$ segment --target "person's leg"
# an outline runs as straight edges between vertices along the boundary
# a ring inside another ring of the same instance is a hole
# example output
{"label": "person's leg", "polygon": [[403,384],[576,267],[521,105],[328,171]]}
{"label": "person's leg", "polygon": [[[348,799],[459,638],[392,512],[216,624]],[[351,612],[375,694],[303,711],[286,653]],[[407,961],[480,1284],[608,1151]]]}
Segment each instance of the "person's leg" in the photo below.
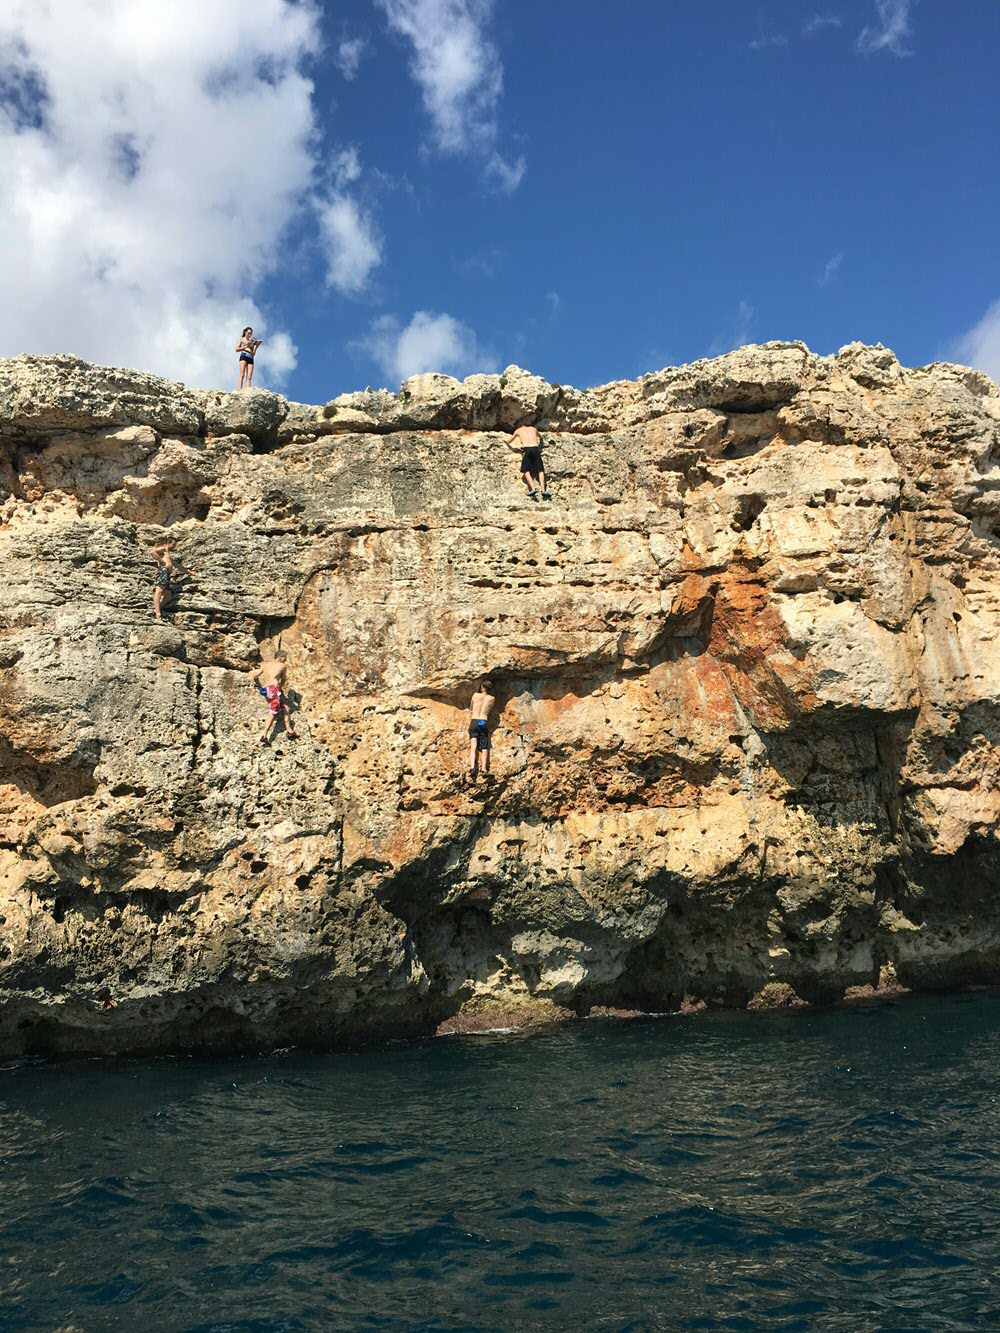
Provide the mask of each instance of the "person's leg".
{"label": "person's leg", "polygon": [[291,709],[287,703],[283,703],[282,708],[282,714],[286,731],[289,736],[293,738],[297,736],[291,714]]}
{"label": "person's leg", "polygon": [[544,469],[542,469],[539,474],[539,480],[541,493],[543,499],[551,499],[550,495],[547,489],[546,478]]}
{"label": "person's leg", "polygon": [[478,743],[474,736],[470,738],[469,761],[470,778],[475,779],[478,767]]}
{"label": "person's leg", "polygon": [[245,363],[247,371],[247,378],[246,387],[249,389],[252,385],[252,381],[254,369],[254,365],[253,361],[248,363]]}
{"label": "person's leg", "polygon": [[239,373],[238,390],[242,390],[244,388],[244,384],[247,366],[245,361],[240,358],[239,365]]}
{"label": "person's leg", "polygon": [[261,737],[261,742],[265,745],[269,743],[269,736],[274,720],[274,716],[268,711]]}
{"label": "person's leg", "polygon": [[536,498],[539,488],[538,479],[526,471],[522,476],[530,498]]}
{"label": "person's leg", "polygon": [[162,605],[163,589],[159,586],[155,586],[153,596],[153,610],[154,618],[158,620],[162,618],[161,611]]}
{"label": "person's leg", "polygon": [[485,776],[489,776],[490,770],[491,745],[488,739],[486,744],[480,748],[480,753],[482,757],[482,770]]}

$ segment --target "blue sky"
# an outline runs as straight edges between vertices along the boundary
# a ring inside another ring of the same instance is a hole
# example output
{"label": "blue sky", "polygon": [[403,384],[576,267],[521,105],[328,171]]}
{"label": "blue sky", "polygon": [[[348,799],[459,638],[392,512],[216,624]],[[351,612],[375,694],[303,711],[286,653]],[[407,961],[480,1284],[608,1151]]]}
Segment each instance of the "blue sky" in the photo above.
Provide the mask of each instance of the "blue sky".
{"label": "blue sky", "polygon": [[[171,373],[192,383],[235,383],[233,344],[245,319],[265,334],[257,381],[312,402],[427,368],[461,374],[518,363],[550,379],[581,387],[719,353],[744,342],[799,338],[823,354],[855,339],[885,342],[908,365],[949,357],[1000,370],[1000,150],[995,119],[1000,7],[996,0],[389,0],[336,0],[315,7],[284,0],[179,0],[177,49],[166,49],[157,17],[134,0],[99,0],[71,32],[43,25],[27,0],[13,0],[17,57],[1,70],[0,152],[46,203],[33,220],[0,201],[0,243],[28,253],[26,278],[0,294],[14,317],[0,336],[0,352],[67,350]],[[116,24],[105,89],[75,78],[68,52],[102,40],[101,23]],[[236,38],[227,25],[236,14],[250,32]]]}

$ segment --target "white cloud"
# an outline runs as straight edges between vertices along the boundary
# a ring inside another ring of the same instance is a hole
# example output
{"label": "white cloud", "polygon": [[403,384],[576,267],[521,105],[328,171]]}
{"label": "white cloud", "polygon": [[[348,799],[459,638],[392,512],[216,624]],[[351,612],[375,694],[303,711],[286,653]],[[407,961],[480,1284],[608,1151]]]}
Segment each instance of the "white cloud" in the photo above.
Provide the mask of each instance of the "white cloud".
{"label": "white cloud", "polygon": [[462,153],[492,148],[497,132],[497,109],[502,90],[502,73],[498,53],[483,30],[492,12],[492,0],[376,0],[393,30],[410,40],[414,50],[412,72],[422,92],[425,107],[431,119],[435,143],[444,152]]}
{"label": "white cloud", "polygon": [[338,189],[342,189],[360,178],[362,171],[360,160],[357,148],[352,145],[340,149],[331,156],[329,163],[330,172]]}
{"label": "white cloud", "polygon": [[488,182],[500,193],[512,193],[520,185],[526,170],[526,159],[522,154],[515,163],[508,163],[499,153],[493,152],[485,167],[485,175]]}
{"label": "white cloud", "polygon": [[499,52],[485,31],[492,14],[494,0],[376,0],[391,29],[413,45],[411,69],[430,119],[433,145],[444,154],[480,154],[486,161],[486,180],[504,193],[515,189],[525,174],[524,158],[510,164],[494,150],[499,133],[498,116],[503,87],[503,75]]}
{"label": "white cloud", "polygon": [[468,277],[480,277],[489,278],[494,276],[507,260],[503,251],[495,247],[487,251],[478,252],[460,260],[453,260],[453,267],[456,272]]}
{"label": "white cloud", "polygon": [[326,201],[317,204],[316,209],[327,265],[327,281],[344,295],[355,296],[364,290],[372,271],[382,260],[381,247],[370,220],[350,195],[334,191]]}
{"label": "white cloud", "polygon": [[[791,35],[795,39],[804,36],[810,36],[828,29],[835,29],[841,27],[842,21],[838,16],[817,13],[798,27]],[[789,36],[782,32],[768,33],[761,30],[757,37],[749,42],[750,50],[765,50],[771,48],[780,48],[789,45]]]}
{"label": "white cloud", "polygon": [[843,252],[839,252],[828,260],[824,266],[823,271],[818,280],[820,286],[827,286],[831,284],[838,274],[842,265],[844,257]]}
{"label": "white cloud", "polygon": [[[303,64],[319,47],[318,14],[313,4],[279,0],[255,0],[251,21],[241,22],[232,0],[173,0],[168,16],[144,0],[113,0],[73,5],[6,0],[0,10],[0,156],[5,168],[0,203],[0,309],[0,353],[71,351],[100,362],[135,365],[202,385],[229,383],[235,378],[234,343],[246,323],[267,334],[266,319],[252,299],[256,287],[277,261],[280,239],[310,191],[314,167],[312,88]],[[295,365],[295,349],[285,333],[266,337],[259,358],[262,382],[279,380]]]}
{"label": "white cloud", "polygon": [[802,26],[802,34],[809,35],[830,28],[838,28],[842,26],[842,20],[839,16],[831,15],[816,14]]}
{"label": "white cloud", "polygon": [[418,311],[404,328],[396,316],[382,316],[373,322],[369,335],[355,343],[354,347],[370,356],[391,381],[401,381],[412,375],[429,371],[450,374],[460,378],[475,372],[496,370],[500,367],[496,357],[480,345],[473,330],[448,314]]}
{"label": "white cloud", "polygon": [[956,342],[950,353],[951,358],[962,364],[969,365],[984,372],[1000,383],[1000,299],[991,305],[979,322]]}
{"label": "white cloud", "polygon": [[746,345],[750,342],[753,325],[754,307],[745,300],[741,300],[733,313],[727,317],[719,334],[708,349],[707,355],[711,357],[718,356]]}
{"label": "white cloud", "polygon": [[867,55],[888,52],[899,57],[909,56],[913,53],[905,46],[906,39],[913,34],[908,21],[912,0],[874,0],[879,20],[876,24],[866,26],[859,34],[856,45],[859,52]]}
{"label": "white cloud", "polygon": [[347,146],[334,153],[329,160],[328,169],[332,184],[326,193],[315,198],[315,210],[319,225],[321,245],[325,255],[328,283],[344,295],[357,296],[363,292],[373,269],[381,263],[383,258],[380,239],[372,219],[347,192],[347,187],[357,182],[363,174],[357,147]]}
{"label": "white cloud", "polygon": [[368,52],[368,42],[362,37],[349,38],[345,37],[339,43],[334,59],[344,78],[350,81],[356,78],[361,61]]}

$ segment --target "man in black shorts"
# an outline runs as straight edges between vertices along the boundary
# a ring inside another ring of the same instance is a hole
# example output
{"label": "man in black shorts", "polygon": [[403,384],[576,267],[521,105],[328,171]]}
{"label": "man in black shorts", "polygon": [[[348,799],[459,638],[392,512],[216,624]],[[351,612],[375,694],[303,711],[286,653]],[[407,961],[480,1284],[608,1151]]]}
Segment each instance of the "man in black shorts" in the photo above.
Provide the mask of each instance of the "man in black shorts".
{"label": "man in black shorts", "polygon": [[473,696],[470,705],[472,717],[469,727],[470,747],[469,755],[470,771],[470,780],[475,781],[481,760],[484,776],[488,776],[490,771],[490,747],[489,718],[495,703],[491,681],[487,679],[482,681]]}
{"label": "man in black shorts", "polygon": [[522,450],[521,465],[521,473],[530,498],[537,502],[540,491],[542,500],[550,500],[551,496],[547,489],[541,450],[541,440],[536,427],[521,424],[513,433],[507,442],[509,447]]}

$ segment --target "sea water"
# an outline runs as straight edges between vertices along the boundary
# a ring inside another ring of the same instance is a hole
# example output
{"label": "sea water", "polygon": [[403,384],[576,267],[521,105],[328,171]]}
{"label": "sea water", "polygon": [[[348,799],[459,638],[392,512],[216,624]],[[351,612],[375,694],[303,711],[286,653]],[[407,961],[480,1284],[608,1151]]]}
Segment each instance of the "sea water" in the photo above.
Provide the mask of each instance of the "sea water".
{"label": "sea water", "polygon": [[524,1034],[446,1038],[336,1053],[300,1051],[215,1058],[10,1063],[0,1069],[0,1330],[258,1333],[298,1330],[938,1330],[1000,1327],[1000,996],[988,993],[817,1011],[590,1022]]}

